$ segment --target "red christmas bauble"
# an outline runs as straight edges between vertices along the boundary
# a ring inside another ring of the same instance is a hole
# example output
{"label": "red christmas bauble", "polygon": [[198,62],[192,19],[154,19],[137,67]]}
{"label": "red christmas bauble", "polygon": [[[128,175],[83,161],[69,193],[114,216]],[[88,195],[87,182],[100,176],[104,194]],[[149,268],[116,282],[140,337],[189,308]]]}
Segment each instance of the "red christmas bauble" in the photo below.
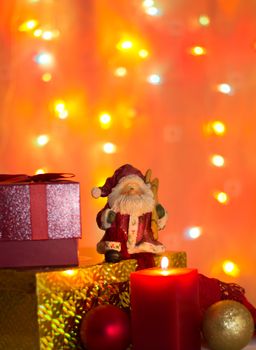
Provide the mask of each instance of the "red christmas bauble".
{"label": "red christmas bauble", "polygon": [[82,320],[81,324],[80,333],[81,340],[86,349],[91,350],[126,350],[129,345],[131,340],[130,331],[130,321],[128,315],[124,311],[119,308],[112,305],[101,305],[92,309],[86,314]]}

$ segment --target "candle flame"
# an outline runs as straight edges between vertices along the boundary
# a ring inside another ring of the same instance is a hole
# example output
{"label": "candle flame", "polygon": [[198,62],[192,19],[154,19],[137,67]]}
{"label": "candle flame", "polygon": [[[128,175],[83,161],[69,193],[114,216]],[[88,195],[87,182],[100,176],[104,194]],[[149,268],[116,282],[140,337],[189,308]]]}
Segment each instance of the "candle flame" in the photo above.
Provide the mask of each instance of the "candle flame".
{"label": "candle flame", "polygon": [[167,269],[169,265],[169,260],[165,255],[163,258],[162,256],[161,263],[161,268],[163,269]]}

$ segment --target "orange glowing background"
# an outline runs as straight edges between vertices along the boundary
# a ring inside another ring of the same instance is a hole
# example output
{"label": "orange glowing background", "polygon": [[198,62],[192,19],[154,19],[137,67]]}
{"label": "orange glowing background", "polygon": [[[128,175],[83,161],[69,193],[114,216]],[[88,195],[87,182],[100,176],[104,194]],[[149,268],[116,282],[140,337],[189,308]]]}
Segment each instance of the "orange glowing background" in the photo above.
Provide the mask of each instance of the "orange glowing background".
{"label": "orange glowing background", "polygon": [[186,250],[190,267],[195,267],[204,274],[240,284],[245,288],[250,301],[256,304],[256,222],[255,217],[256,187],[255,183],[256,169],[255,149],[256,109],[256,5],[254,0],[201,0],[192,2],[188,0],[133,0],[129,1],[93,0],[9,0],[0,2],[0,169],[0,173],[73,172],[81,185],[83,237],[79,248],[94,247],[103,234],[96,226],[95,216],[105,203],[103,199],[94,200],[90,194],[91,188],[102,183],[119,166],[128,162],[145,172],[149,167],[160,180],[159,199],[169,212],[169,223],[159,238],[169,250]]}

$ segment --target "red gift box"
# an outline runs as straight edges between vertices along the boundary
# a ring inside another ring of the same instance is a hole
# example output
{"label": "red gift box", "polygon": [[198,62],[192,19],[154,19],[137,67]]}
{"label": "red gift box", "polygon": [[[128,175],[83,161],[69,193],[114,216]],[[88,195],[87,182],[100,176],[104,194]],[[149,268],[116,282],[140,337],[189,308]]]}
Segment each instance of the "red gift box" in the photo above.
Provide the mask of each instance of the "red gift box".
{"label": "red gift box", "polygon": [[63,180],[64,174],[49,174],[30,176],[27,180],[20,175],[8,180],[3,181],[0,174],[0,241],[30,240],[63,239],[72,238],[81,238],[80,207],[80,188],[79,183],[68,180]]}
{"label": "red gift box", "polygon": [[0,175],[0,267],[17,267],[52,266],[77,265],[78,261],[77,242],[77,238],[81,238],[80,191],[80,186],[78,182],[72,181],[66,178],[73,176],[72,174],[60,174],[52,173],[31,176],[23,175]]}

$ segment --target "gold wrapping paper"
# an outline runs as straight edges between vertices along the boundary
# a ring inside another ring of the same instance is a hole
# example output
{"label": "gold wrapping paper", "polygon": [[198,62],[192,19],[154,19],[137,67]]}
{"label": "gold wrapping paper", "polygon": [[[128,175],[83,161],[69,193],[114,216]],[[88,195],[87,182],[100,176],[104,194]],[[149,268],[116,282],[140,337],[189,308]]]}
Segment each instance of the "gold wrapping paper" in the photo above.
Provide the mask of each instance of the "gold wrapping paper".
{"label": "gold wrapping paper", "polygon": [[0,350],[39,350],[39,336],[37,320],[37,306],[36,285],[35,272],[30,271],[0,270]]}
{"label": "gold wrapping paper", "polygon": [[[109,303],[124,309],[129,309],[130,305],[129,284],[130,273],[136,270],[137,264],[136,260],[127,260],[117,263],[105,263],[83,268],[79,268],[63,271],[49,272],[37,274],[38,313],[40,340],[40,350],[61,349],[82,349],[79,337],[79,326],[82,318],[89,310],[98,305]],[[183,252],[172,252],[164,254],[169,257],[170,267],[186,267],[186,254]],[[160,264],[161,256],[156,256],[155,261],[158,267]]]}

